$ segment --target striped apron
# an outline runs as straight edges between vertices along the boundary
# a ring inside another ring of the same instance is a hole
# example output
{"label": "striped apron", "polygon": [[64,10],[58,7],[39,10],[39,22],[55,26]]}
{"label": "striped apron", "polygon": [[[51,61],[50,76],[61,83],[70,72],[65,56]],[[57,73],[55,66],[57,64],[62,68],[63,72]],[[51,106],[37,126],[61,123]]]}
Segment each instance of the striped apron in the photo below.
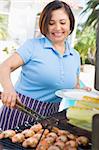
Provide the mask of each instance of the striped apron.
{"label": "striped apron", "polygon": [[[35,119],[30,116],[22,112],[17,109],[13,108],[12,109],[5,106],[4,105],[1,109],[3,110],[1,110],[0,119],[0,128],[3,130],[12,129],[16,127],[17,126],[23,125],[25,121],[32,122],[34,122],[32,121]],[[59,109],[60,102],[57,103],[43,102],[36,100],[33,99],[27,96],[21,95],[23,94],[18,94],[21,102],[25,105],[31,109],[32,109],[38,113],[39,114],[46,117],[49,116],[50,116],[54,113],[57,113]]]}

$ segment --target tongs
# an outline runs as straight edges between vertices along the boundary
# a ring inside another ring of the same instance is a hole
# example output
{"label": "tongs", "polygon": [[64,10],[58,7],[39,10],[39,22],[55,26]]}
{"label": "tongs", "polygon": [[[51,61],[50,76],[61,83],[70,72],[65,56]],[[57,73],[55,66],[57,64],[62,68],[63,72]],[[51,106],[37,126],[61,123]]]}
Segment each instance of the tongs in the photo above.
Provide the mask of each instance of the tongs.
{"label": "tongs", "polygon": [[46,118],[40,115],[35,111],[24,105],[20,102],[19,101],[18,99],[16,105],[16,106],[19,110],[24,112],[25,113],[29,115],[35,119],[37,120],[37,119],[41,120]]}
{"label": "tongs", "polygon": [[[17,108],[21,111],[29,115],[35,119],[35,121],[40,122],[41,122],[44,127],[47,126],[45,127],[49,126],[53,126],[58,124],[59,120],[54,117],[45,117],[39,114],[35,111],[26,106],[20,102],[19,101],[18,99],[16,102],[16,108]],[[51,121],[48,119],[51,118]],[[1,93],[0,91],[0,95],[1,97]]]}
{"label": "tongs", "polygon": [[[32,117],[42,119],[44,119],[44,117],[40,115],[33,110],[32,110],[26,106],[24,105],[20,102],[18,101],[20,100],[16,100],[16,108],[17,108],[21,111],[22,111],[27,114],[31,116]],[[0,92],[0,100],[1,98],[1,93],[3,92]]]}
{"label": "tongs", "polygon": [[17,100],[16,106],[19,110],[24,112],[25,113],[29,115],[35,119],[36,119],[37,122],[41,122],[43,126],[43,127],[47,128],[47,127],[51,128],[59,123],[59,120],[52,116],[50,117],[46,117],[42,116],[35,111],[29,108],[21,103]]}

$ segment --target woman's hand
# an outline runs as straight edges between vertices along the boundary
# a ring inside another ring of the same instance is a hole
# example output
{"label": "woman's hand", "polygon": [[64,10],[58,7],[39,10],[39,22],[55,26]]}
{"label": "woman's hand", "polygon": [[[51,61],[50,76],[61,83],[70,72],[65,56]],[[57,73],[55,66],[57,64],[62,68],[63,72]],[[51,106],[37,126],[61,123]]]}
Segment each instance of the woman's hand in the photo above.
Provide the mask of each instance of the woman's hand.
{"label": "woman's hand", "polygon": [[15,52],[14,54],[7,59],[1,64],[0,65],[0,83],[2,87],[4,90],[4,91],[1,95],[1,99],[3,103],[4,104],[8,107],[15,107],[16,101],[16,99],[19,100],[19,96],[18,98],[16,91],[14,89],[13,84],[11,80],[11,76],[10,76],[12,71],[16,70],[18,68],[24,64],[23,60],[19,54]]}
{"label": "woman's hand", "polygon": [[8,91],[4,90],[4,92],[2,92],[1,97],[2,103],[8,107],[13,108],[15,107],[17,99],[19,101],[20,101],[18,96],[15,90],[14,89],[10,90],[6,90]]}
{"label": "woman's hand", "polygon": [[78,89],[82,89],[90,92],[92,89],[92,88],[86,86],[82,88],[80,88],[80,85],[76,85],[77,86],[74,88]]}
{"label": "woman's hand", "polygon": [[83,89],[90,92],[92,89],[92,88],[86,86],[81,89]]}
{"label": "woman's hand", "polygon": [[80,84],[77,84],[75,88],[78,89],[82,89],[90,92],[92,89],[92,88],[85,86],[82,88],[80,88]]}

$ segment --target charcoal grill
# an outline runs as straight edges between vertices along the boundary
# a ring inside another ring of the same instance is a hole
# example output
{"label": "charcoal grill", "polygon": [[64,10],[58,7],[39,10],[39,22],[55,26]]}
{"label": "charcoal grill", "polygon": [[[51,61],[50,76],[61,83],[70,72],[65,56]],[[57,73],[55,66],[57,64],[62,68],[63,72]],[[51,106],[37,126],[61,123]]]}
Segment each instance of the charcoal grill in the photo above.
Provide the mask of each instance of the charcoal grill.
{"label": "charcoal grill", "polygon": [[[13,130],[17,130],[17,132],[19,132],[27,128],[31,128],[29,127],[33,125],[36,123],[41,123],[44,129],[46,129],[46,128],[50,130],[55,126],[59,128],[64,130],[68,130],[69,132],[79,136],[83,135],[84,136],[88,137],[88,138],[90,141],[89,145],[83,147],[81,146],[78,147],[78,150],[91,150],[91,132],[88,131],[74,126],[68,123],[68,119],[66,117],[66,110],[64,110],[60,112],[54,114],[50,117],[46,118],[40,115],[36,112],[33,110],[32,110],[18,101],[17,100],[17,105],[16,103],[17,108],[25,113],[27,113],[27,114],[32,116],[34,118],[34,122],[28,123],[23,124],[23,125],[16,128]],[[33,147],[32,149],[30,148],[24,148],[20,145],[22,144],[15,143],[12,143],[10,139],[3,139],[1,140],[0,141],[0,150],[33,150]],[[1,96],[1,91],[0,94]],[[38,143],[39,145],[39,142]]]}
{"label": "charcoal grill", "polygon": [[[56,118],[57,121],[56,122],[54,125],[61,129],[67,130],[74,134],[79,135],[83,135],[89,138],[91,144],[91,132],[89,132],[85,130],[79,128],[69,124],[66,120],[67,120],[66,115],[66,110],[65,110],[61,112],[59,112],[48,118],[50,122],[51,123],[50,126],[47,126],[47,121],[46,119],[38,121],[44,126],[45,125],[47,129],[47,127],[50,128],[51,124],[52,124],[53,127],[53,118]],[[0,140],[0,150],[36,150],[32,148],[24,148],[20,145],[22,144],[14,143],[12,143],[10,139],[4,139]],[[22,130],[23,130],[30,127],[30,125],[31,125],[35,124],[32,122],[30,123],[26,123],[23,125],[19,127],[19,131]],[[81,146],[78,147],[78,150],[91,150],[91,146],[89,143],[89,145],[85,147]],[[58,124],[57,122],[58,120]]]}

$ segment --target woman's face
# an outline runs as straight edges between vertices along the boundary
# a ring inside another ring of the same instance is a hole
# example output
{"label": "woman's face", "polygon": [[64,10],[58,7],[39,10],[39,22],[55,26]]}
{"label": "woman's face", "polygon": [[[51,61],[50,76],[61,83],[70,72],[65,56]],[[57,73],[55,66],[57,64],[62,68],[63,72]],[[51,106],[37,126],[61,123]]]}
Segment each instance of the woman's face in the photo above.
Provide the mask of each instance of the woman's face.
{"label": "woman's face", "polygon": [[48,32],[47,37],[54,43],[64,42],[65,38],[69,35],[70,31],[70,22],[69,18],[67,14],[63,8],[55,10],[54,10],[51,15],[51,19],[48,25]]}

